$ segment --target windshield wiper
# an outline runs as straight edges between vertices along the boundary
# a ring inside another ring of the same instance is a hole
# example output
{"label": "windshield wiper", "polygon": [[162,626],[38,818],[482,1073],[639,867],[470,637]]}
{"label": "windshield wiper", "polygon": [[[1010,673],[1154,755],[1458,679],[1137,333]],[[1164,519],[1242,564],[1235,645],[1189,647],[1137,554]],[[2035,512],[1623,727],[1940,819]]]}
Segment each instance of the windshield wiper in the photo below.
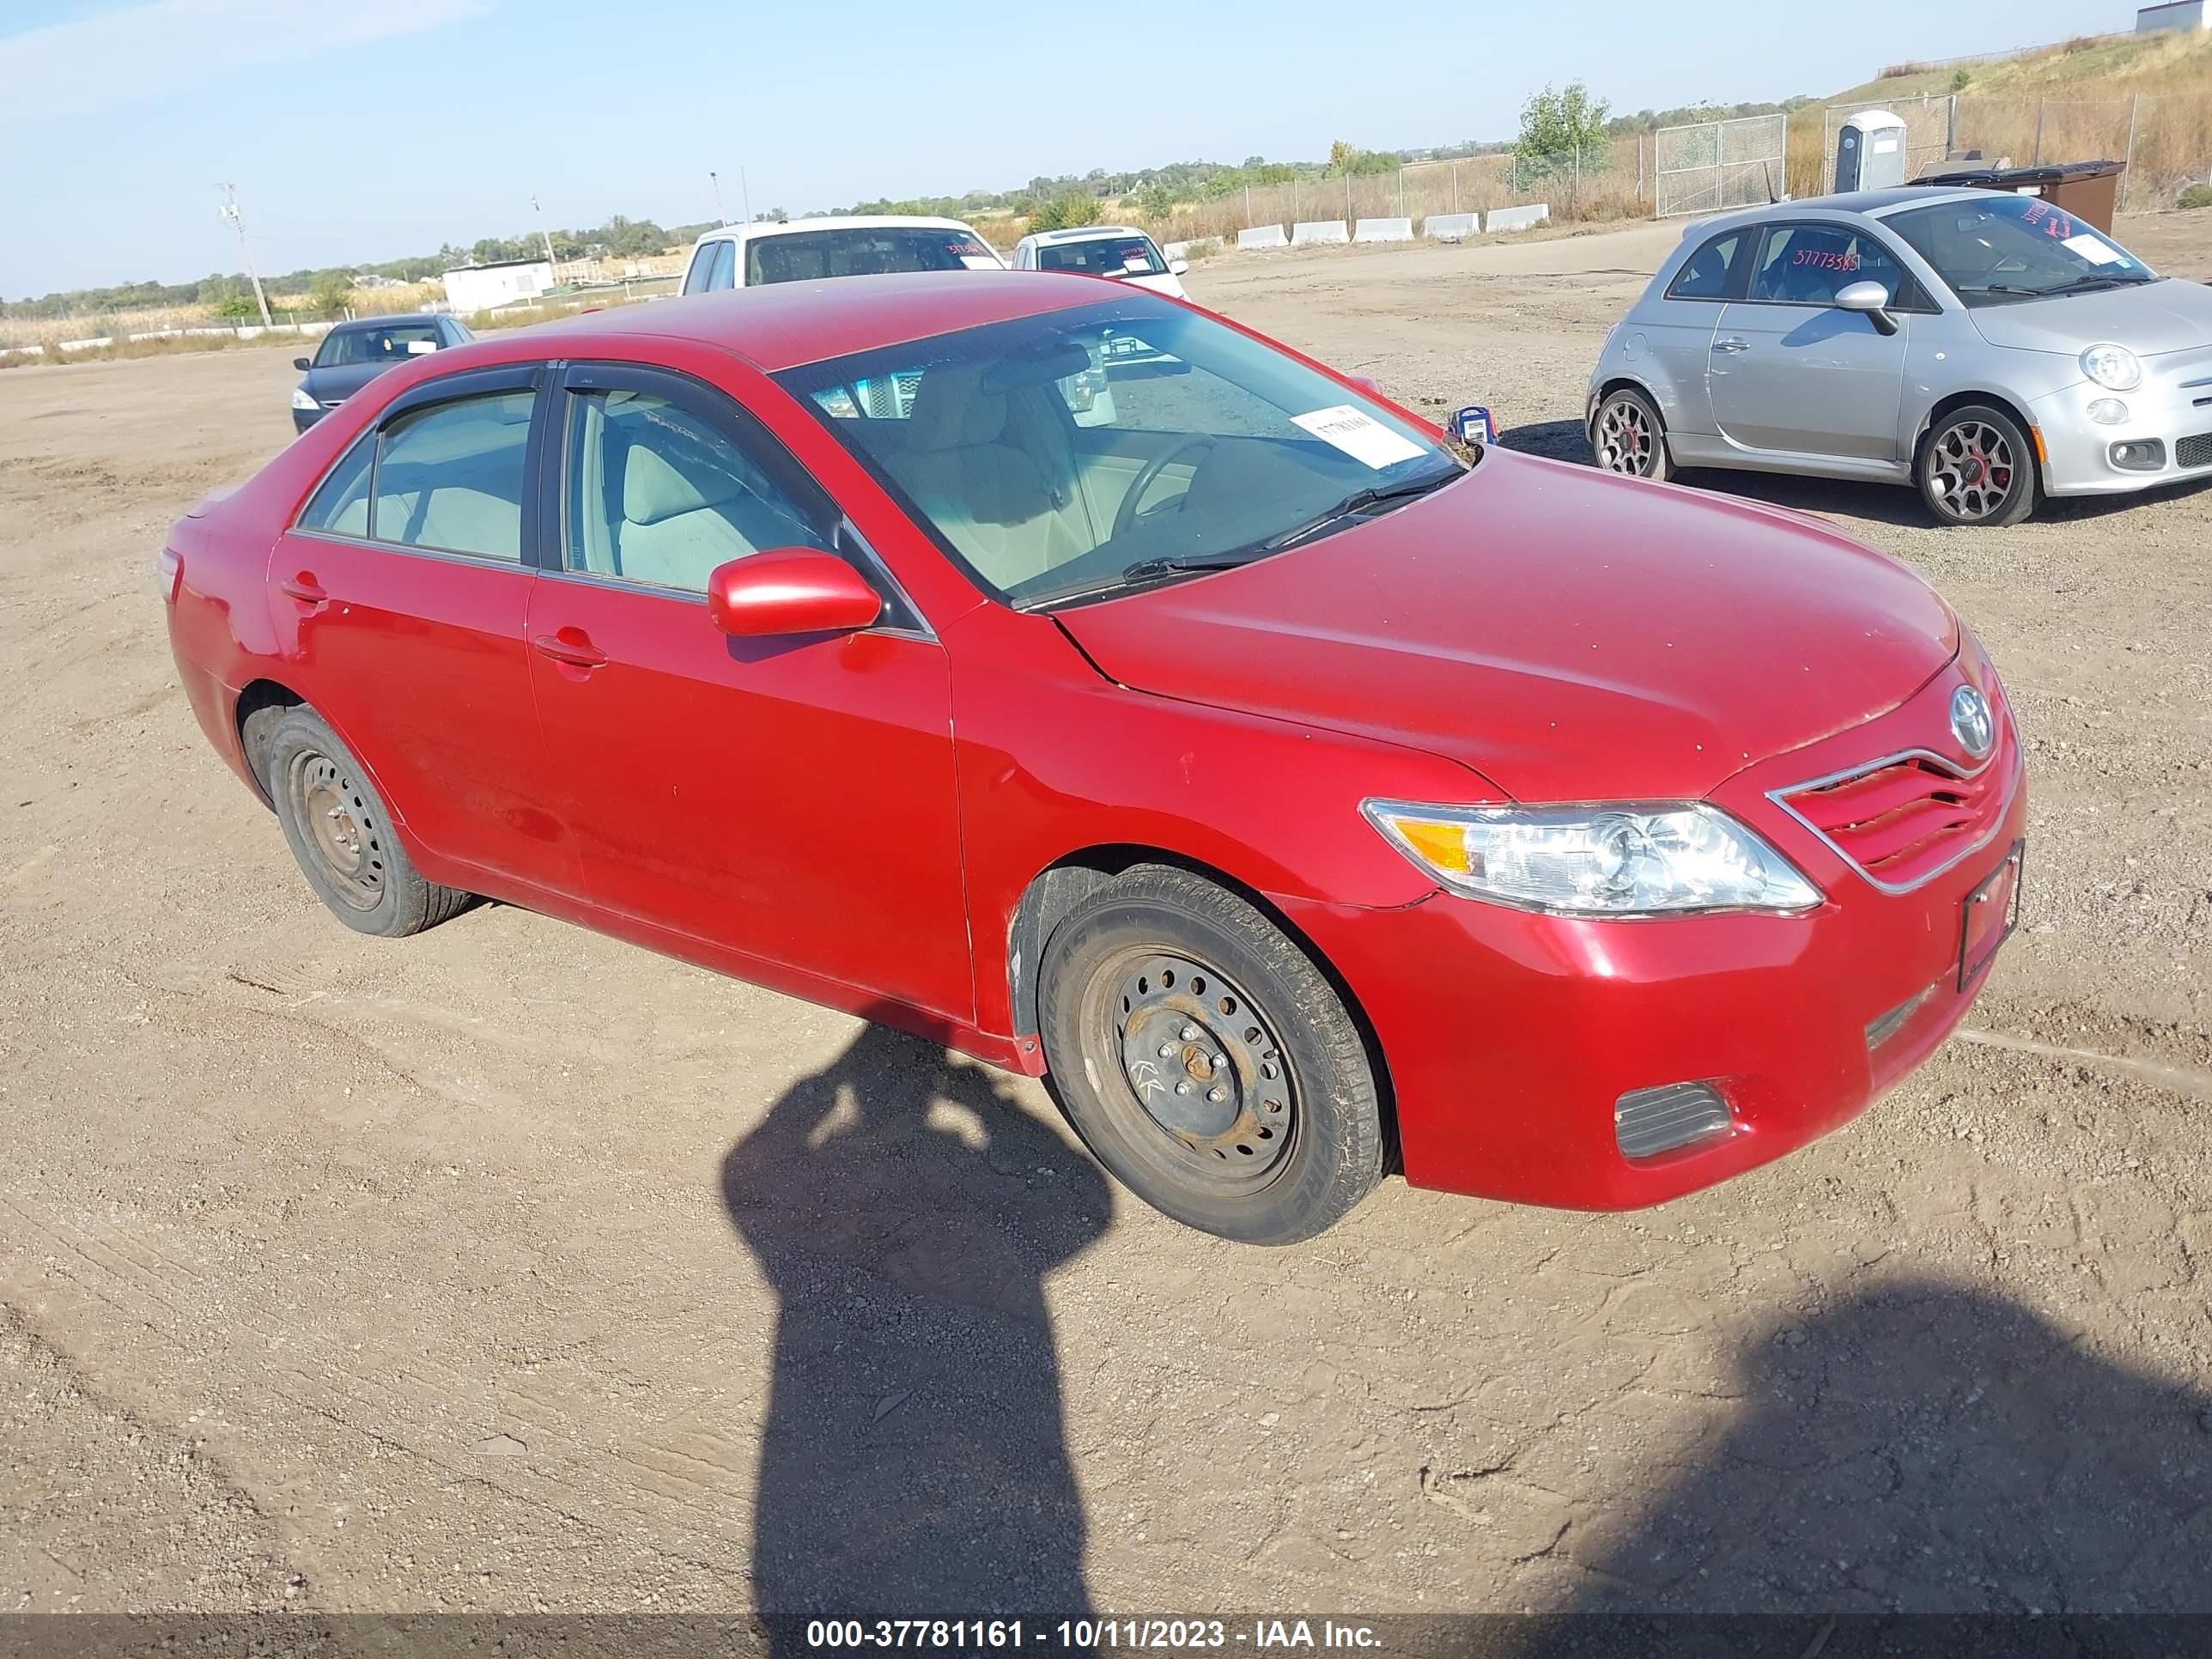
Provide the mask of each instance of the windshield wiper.
{"label": "windshield wiper", "polygon": [[1464,470],[1455,467],[1448,471],[1401,483],[1396,485],[1371,487],[1355,491],[1316,515],[1260,544],[1262,552],[1279,551],[1346,518],[1368,514],[1385,505],[1424,495],[1464,475]]}
{"label": "windshield wiper", "polygon": [[2118,287],[2139,285],[2153,279],[2147,276],[2133,276],[2107,274],[2099,274],[2083,276],[2042,291],[2045,295],[2063,295],[2098,291]]}
{"label": "windshield wiper", "polygon": [[1137,583],[1174,574],[1198,573],[1230,568],[1250,562],[1261,555],[1249,550],[1231,555],[1162,556],[1139,561],[1123,568],[1118,580],[1123,584]]}

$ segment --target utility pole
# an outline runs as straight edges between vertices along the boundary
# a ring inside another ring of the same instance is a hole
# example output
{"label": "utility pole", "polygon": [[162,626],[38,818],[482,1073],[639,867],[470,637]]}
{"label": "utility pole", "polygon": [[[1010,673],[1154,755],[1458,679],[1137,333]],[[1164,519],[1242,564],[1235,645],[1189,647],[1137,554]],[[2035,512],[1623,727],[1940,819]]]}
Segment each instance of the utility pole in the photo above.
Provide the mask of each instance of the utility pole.
{"label": "utility pole", "polygon": [[263,287],[252,262],[240,211],[235,203],[235,185],[224,183],[216,186],[225,199],[218,215],[229,223],[237,234],[246,269],[253,290],[264,327],[273,327],[273,321]]}
{"label": "utility pole", "polygon": [[709,177],[714,193],[717,220],[720,225],[726,226],[728,222],[720,192],[718,173],[710,169]]}
{"label": "utility pole", "polygon": [[531,201],[534,216],[538,219],[549,270],[549,283],[555,281],[556,260],[549,232],[544,224],[538,198],[533,195]]}

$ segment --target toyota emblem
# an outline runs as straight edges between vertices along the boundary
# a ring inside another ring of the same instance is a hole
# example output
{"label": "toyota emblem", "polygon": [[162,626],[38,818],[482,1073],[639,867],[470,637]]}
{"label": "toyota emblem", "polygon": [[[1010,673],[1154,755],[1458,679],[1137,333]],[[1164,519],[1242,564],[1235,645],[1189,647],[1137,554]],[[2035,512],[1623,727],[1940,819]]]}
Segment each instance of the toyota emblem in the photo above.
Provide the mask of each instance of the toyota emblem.
{"label": "toyota emblem", "polygon": [[1968,757],[1978,761],[1986,756],[1993,746],[1995,737],[1994,720],[1989,703],[1981,691],[1970,684],[1957,687],[1950,699],[1949,715],[1951,729]]}

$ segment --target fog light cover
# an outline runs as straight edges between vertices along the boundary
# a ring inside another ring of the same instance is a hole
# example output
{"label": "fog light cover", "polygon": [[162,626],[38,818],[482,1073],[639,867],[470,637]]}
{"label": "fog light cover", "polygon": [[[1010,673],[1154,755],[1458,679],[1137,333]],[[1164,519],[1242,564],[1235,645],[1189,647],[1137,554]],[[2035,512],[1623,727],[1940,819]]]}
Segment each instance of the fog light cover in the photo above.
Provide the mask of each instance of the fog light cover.
{"label": "fog light cover", "polygon": [[2089,403],[2086,412],[2092,422],[2101,424],[2112,425],[2124,423],[2129,417],[2129,407],[2124,401],[2115,398],[2100,398]]}
{"label": "fog light cover", "polygon": [[1615,1109],[1616,1142],[1623,1156],[1633,1159],[1649,1158],[1729,1131],[1732,1121],[1727,1104],[1711,1085],[1700,1082],[1683,1082],[1631,1091],[1618,1097]]}
{"label": "fog light cover", "polygon": [[2153,439],[2124,441],[2112,445],[2109,453],[2112,464],[2118,469],[2147,471],[2161,470],[2165,464],[2165,446],[2162,440]]}

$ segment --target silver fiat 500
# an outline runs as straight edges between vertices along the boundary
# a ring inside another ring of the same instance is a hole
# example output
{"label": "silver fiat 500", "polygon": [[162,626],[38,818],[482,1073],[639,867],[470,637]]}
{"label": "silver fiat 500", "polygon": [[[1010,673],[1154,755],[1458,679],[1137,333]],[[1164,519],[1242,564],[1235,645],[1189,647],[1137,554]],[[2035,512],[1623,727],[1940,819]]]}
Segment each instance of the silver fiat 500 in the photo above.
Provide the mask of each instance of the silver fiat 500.
{"label": "silver fiat 500", "polygon": [[1768,205],[1692,224],[1633,308],[1609,335],[1589,385],[1586,418],[1598,465],[1616,472],[1662,480],[1681,467],[1735,468],[1914,484],[1939,522],[1950,525],[2017,524],[2039,497],[2129,492],[2212,475],[2212,287],[2160,276],[2109,237],[2037,197],[1986,191],[1911,186]]}

